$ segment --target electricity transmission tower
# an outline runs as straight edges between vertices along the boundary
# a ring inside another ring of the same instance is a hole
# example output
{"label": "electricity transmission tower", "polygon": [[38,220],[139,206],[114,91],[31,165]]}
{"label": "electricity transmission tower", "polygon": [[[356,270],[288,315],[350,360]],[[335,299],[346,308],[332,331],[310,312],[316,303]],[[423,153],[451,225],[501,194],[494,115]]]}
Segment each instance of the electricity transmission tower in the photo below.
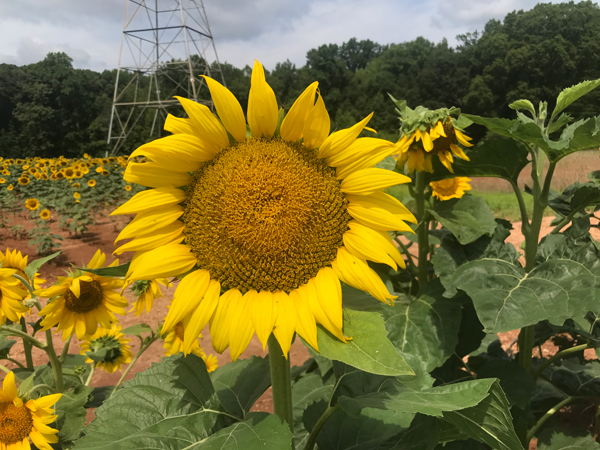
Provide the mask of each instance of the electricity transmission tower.
{"label": "electricity transmission tower", "polygon": [[[167,114],[181,111],[179,103],[173,96],[178,95],[212,106],[204,80],[200,75],[206,75],[220,80],[225,84],[216,49],[202,0],[127,0],[124,24],[108,134],[108,144],[112,147],[111,154],[116,154],[133,132],[139,138],[142,132],[145,138],[160,137]],[[146,134],[149,127],[150,135]]]}

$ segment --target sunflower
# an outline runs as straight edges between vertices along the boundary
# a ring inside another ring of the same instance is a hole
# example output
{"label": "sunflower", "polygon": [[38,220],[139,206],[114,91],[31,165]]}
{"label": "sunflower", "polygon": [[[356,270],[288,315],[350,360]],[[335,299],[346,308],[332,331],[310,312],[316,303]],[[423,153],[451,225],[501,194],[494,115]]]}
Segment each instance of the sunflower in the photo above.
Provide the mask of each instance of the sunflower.
{"label": "sunflower", "polygon": [[101,166],[99,166],[94,170],[98,173],[102,173],[104,170],[105,169]]}
{"label": "sunflower", "polygon": [[13,184],[9,184],[9,187],[8,185],[7,190],[12,191],[14,189]]}
{"label": "sunflower", "polygon": [[404,221],[416,222],[414,216],[395,198],[379,190],[411,180],[402,174],[371,167],[397,150],[393,143],[376,138],[357,138],[373,114],[352,127],[329,135],[329,117],[315,81],[302,93],[278,127],[278,108],[274,93],[265,80],[263,68],[257,60],[253,69],[247,117],[252,136],[247,137],[243,109],[230,91],[211,78],[205,77],[220,121],[205,106],[179,97],[190,119],[168,116],[165,129],[175,134],[147,144],[134,151],[131,156],[145,155],[150,162],[128,164],[124,180],[155,188],[137,194],[112,214],[138,214],[123,230],[116,240],[135,238],[114,252],[136,251],[126,276],[130,281],[182,275],[163,329],[170,333],[185,316],[192,319],[185,332],[184,351],[188,353],[203,327],[209,322],[214,349],[222,353],[229,345],[231,357],[235,360],[247,346],[255,331],[264,348],[272,331],[287,357],[294,331],[317,349],[317,322],[343,341],[341,281],[368,292],[386,304],[394,299],[376,273],[367,264],[366,259],[389,264],[394,270],[405,263],[386,230],[413,231]]}
{"label": "sunflower", "polygon": [[40,218],[44,220],[48,220],[50,218],[51,214],[51,212],[47,209],[45,209],[40,212]]}
{"label": "sunflower", "polygon": [[126,191],[130,191],[132,190],[132,186],[128,184],[127,185],[126,184],[124,188]]}
{"label": "sunflower", "polygon": [[[391,98],[397,105],[397,109],[402,124],[400,128],[400,139],[397,143],[399,151],[396,156],[398,164],[403,166],[407,162],[408,173],[412,173],[416,170],[420,172],[433,172],[431,155],[437,155],[441,163],[452,173],[453,155],[467,161],[470,160],[458,144],[468,147],[472,147],[471,139],[460,130],[465,126],[469,126],[470,122],[460,115],[460,110],[456,108],[442,108],[432,111],[420,106],[414,110],[408,107],[405,101],[399,101]],[[457,120],[453,120],[452,115],[460,116]]]}
{"label": "sunflower", "polygon": [[[16,250],[11,251],[8,247],[5,253],[0,252],[0,259],[3,268],[16,270],[16,274],[25,279],[34,289],[37,289],[47,281],[40,278],[39,273],[35,273],[32,281],[25,272],[25,270],[28,264],[28,256],[23,256],[21,252]],[[26,298],[31,297],[26,288],[26,287],[19,283],[19,287],[27,292]]]}
{"label": "sunflower", "polygon": [[30,183],[30,179],[26,177],[21,177],[19,178],[18,179],[18,183],[24,186],[24,185],[28,185]]}
{"label": "sunflower", "polygon": [[[120,331],[121,327],[117,324],[112,324],[111,328],[100,328],[91,336],[87,336],[81,344],[81,349],[80,354],[85,355],[89,352],[93,352],[102,349],[106,349],[107,351],[103,361],[97,361],[95,367],[110,373],[120,370],[122,365],[131,362],[132,353],[131,348],[128,344],[131,339],[124,339],[124,334]],[[89,358],[85,362],[90,363],[95,362]]]}
{"label": "sunflower", "polygon": [[[166,334],[163,347],[165,350],[165,356],[175,355],[183,351],[184,351],[184,341],[185,329],[188,327],[191,316],[189,316],[178,322],[173,329]],[[184,352],[187,354],[192,353],[202,358],[206,365],[208,373],[214,371],[218,366],[217,358],[211,354],[208,357],[200,346],[198,339],[202,339],[202,335],[200,334],[194,340],[188,351]]]}
{"label": "sunflower", "polygon": [[27,199],[25,203],[26,208],[32,211],[38,209],[39,205],[39,201],[35,198],[29,198],[31,199]]}
{"label": "sunflower", "polygon": [[90,187],[95,187],[96,185],[96,181],[94,179],[90,179],[89,181],[88,179],[87,185]]}
{"label": "sunflower", "polygon": [[1,267],[0,270],[0,325],[4,324],[8,320],[15,322],[19,322],[21,318],[29,309],[21,302],[28,296],[28,291],[22,289],[21,284],[17,279],[12,276],[18,270]]}
{"label": "sunflower", "polygon": [[167,278],[161,278],[154,280],[139,280],[134,282],[131,289],[136,295],[137,299],[132,308],[129,312],[133,312],[137,317],[145,310],[146,313],[150,312],[153,305],[153,300],[164,296],[160,288],[160,284],[167,287],[172,287],[172,285]]}
{"label": "sunflower", "polygon": [[77,200],[78,200],[82,197],[81,196],[79,192],[75,192],[73,195],[73,197]]}
{"label": "sunflower", "polygon": [[442,201],[448,200],[454,198],[461,198],[467,190],[471,190],[471,186],[469,185],[470,179],[466,177],[455,177],[453,178],[443,179],[439,181],[430,183],[432,190],[432,195]]}
{"label": "sunflower", "polygon": [[6,181],[6,179],[4,178],[0,178],[0,184],[4,184]]}
{"label": "sunflower", "polygon": [[54,422],[57,417],[54,413],[53,405],[63,396],[59,393],[41,397],[35,400],[31,398],[25,402],[19,397],[15,382],[14,372],[10,371],[5,377],[0,395],[0,450],[27,450],[31,449],[29,438],[39,450],[52,450],[51,444],[58,442],[57,431],[47,425]]}
{"label": "sunflower", "polygon": [[[110,328],[112,322],[116,322],[115,313],[124,315],[127,301],[115,290],[123,287],[123,280],[108,277],[104,277],[76,269],[66,277],[58,277],[59,284],[49,288],[34,291],[40,297],[49,298],[58,297],[51,301],[40,311],[40,315],[44,317],[41,323],[44,331],[58,324],[58,330],[63,330],[63,341],[75,332],[80,340],[87,334],[92,335],[96,333],[98,324],[105,328]],[[107,256],[98,249],[86,268],[94,269],[103,268]],[[108,266],[111,267],[119,264],[117,259]]]}

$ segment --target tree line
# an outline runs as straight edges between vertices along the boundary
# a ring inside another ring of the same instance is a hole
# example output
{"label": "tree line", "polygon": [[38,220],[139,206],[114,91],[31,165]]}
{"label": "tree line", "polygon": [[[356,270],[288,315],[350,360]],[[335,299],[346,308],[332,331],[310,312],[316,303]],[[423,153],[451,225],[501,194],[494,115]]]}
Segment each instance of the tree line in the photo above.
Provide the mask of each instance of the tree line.
{"label": "tree line", "polygon": [[[308,51],[306,64],[299,68],[288,60],[277,64],[267,75],[267,80],[273,88],[281,105],[288,108],[305,87],[317,80],[332,121],[332,129],[348,127],[374,110],[371,125],[379,131],[379,136],[392,139],[397,135],[398,119],[388,93],[399,99],[406,99],[411,107],[421,104],[427,107],[458,106],[465,112],[482,115],[513,117],[506,104],[521,98],[539,100],[554,99],[563,88],[587,79],[600,78],[600,7],[590,0],[577,3],[539,4],[529,11],[513,11],[502,20],[489,20],[483,30],[457,36],[460,45],[452,48],[445,39],[436,44],[420,36],[411,42],[383,45],[367,40],[352,39],[340,45],[326,44]],[[0,157],[41,156],[45,157],[99,155],[108,150],[107,139],[116,70],[98,72],[73,68],[71,58],[64,53],[49,53],[43,61],[25,66],[0,64]],[[225,62],[221,67],[226,84],[246,110],[250,81],[251,67],[239,68]],[[594,91],[573,106],[571,113],[575,118],[594,115],[600,102],[600,91]],[[149,114],[136,127],[123,150],[127,152],[148,140],[153,115]],[[120,78],[126,82],[130,74],[121,71]]]}

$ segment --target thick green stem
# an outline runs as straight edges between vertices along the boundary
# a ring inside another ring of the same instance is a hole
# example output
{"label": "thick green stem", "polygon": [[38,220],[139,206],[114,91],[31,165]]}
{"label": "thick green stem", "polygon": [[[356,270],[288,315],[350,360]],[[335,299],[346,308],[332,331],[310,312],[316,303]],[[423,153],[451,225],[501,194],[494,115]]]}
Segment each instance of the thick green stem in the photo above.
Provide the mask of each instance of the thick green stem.
{"label": "thick green stem", "polygon": [[65,342],[64,346],[61,353],[60,358],[59,356],[59,360],[62,364],[64,362],[68,353],[70,345],[73,335],[70,335]]}
{"label": "thick green stem", "polygon": [[531,325],[521,329],[518,339],[519,350],[518,357],[519,364],[529,372],[531,373],[533,344],[535,332],[535,325]]}
{"label": "thick green stem", "polygon": [[[24,352],[26,360],[26,365],[27,369],[33,370],[34,368],[32,356],[32,350],[33,346],[31,342],[27,339],[23,338],[23,342]],[[24,317],[21,317],[20,324],[21,322],[22,332],[27,333],[26,321]]]}
{"label": "thick green stem", "polygon": [[62,369],[62,365],[59,360],[56,353],[53,345],[52,336],[51,330],[46,330],[46,339],[47,341],[45,350],[50,360],[51,365],[55,379],[56,387],[57,392],[62,393],[64,389],[64,383]]}
{"label": "thick green stem", "polygon": [[560,402],[552,408],[547,411],[537,422],[531,429],[527,434],[526,440],[528,444],[531,439],[532,439],[539,428],[554,414],[567,405],[573,401],[577,399],[577,397],[568,397]]}
{"label": "thick green stem", "polygon": [[332,414],[340,408],[340,404],[336,404],[336,405],[327,409],[318,420],[313,428],[310,433],[304,450],[313,450],[316,443],[316,440],[320,431],[323,427]]}
{"label": "thick green stem", "polygon": [[293,433],[293,427],[292,399],[291,390],[290,365],[289,359],[284,356],[283,352],[275,336],[271,334],[268,340],[269,356],[273,399],[274,413],[287,423]]}
{"label": "thick green stem", "polygon": [[545,361],[533,372],[532,376],[534,380],[538,378],[544,371],[549,366],[556,361],[564,358],[575,353],[582,351],[590,347],[588,344],[582,344],[577,346],[566,349],[558,352]]}
{"label": "thick green stem", "polygon": [[20,337],[24,339],[29,341],[32,345],[43,350],[46,350],[46,345],[35,338],[31,336],[26,333],[7,326],[3,324],[0,328],[0,334],[3,335]]}
{"label": "thick green stem", "polygon": [[114,395],[118,388],[122,383],[127,375],[136,363],[141,355],[151,346],[154,341],[158,339],[159,335],[153,332],[151,337],[145,342],[140,337],[141,343],[140,349],[124,372],[122,374],[120,378],[115,386],[112,391],[110,397]]}
{"label": "thick green stem", "polygon": [[417,228],[418,244],[418,271],[419,289],[424,289],[428,281],[428,264],[429,244],[428,239],[429,225],[426,220],[425,201],[425,175],[421,172],[416,172],[416,190],[415,195],[417,210],[418,230]]}
{"label": "thick green stem", "polygon": [[89,386],[93,376],[95,369],[96,362],[92,362],[90,365],[90,372],[87,379],[85,383],[85,386]]}

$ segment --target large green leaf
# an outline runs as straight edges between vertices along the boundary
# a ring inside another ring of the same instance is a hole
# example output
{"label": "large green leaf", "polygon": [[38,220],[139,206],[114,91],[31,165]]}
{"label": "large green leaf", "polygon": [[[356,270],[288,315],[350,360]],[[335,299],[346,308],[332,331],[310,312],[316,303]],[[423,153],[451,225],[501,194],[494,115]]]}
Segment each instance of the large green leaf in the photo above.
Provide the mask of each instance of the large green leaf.
{"label": "large green leaf", "polygon": [[600,203],[600,187],[593,182],[581,183],[577,182],[569,186],[559,195],[553,194],[549,195],[548,204],[552,209],[563,216],[567,216],[574,211],[579,211],[588,206],[595,205]]}
{"label": "large green leaf", "polygon": [[596,305],[596,277],[584,264],[568,259],[557,259],[547,260],[527,274],[522,267],[500,259],[490,258],[483,258],[463,264],[457,269],[452,279],[454,287],[464,290],[472,299],[480,319],[488,333],[504,332],[530,325],[547,319],[555,323],[561,323],[582,311],[593,309]]}
{"label": "large green leaf", "polygon": [[211,380],[221,403],[228,412],[240,418],[244,418],[258,398],[267,390],[271,383],[268,356],[264,358],[257,356],[253,356],[249,359],[240,359],[222,366],[210,374]]}
{"label": "large green leaf", "polygon": [[393,344],[389,341],[383,318],[380,313],[345,309],[343,330],[345,335],[352,338],[345,343],[342,342],[319,325],[318,330],[318,342],[320,354],[327,358],[340,361],[365,371],[376,374],[394,376],[415,374],[396,350]]}
{"label": "large green leaf", "polygon": [[587,361],[583,364],[575,359],[569,359],[562,361],[560,366],[553,365],[547,368],[543,373],[553,385],[559,388],[568,395],[575,396],[596,397],[600,396],[600,361],[596,360]]}
{"label": "large green leaf", "polygon": [[245,420],[234,424],[226,428],[220,430],[202,441],[184,448],[186,450],[280,450],[291,449],[292,434],[287,424],[274,415],[265,413],[254,412],[249,414]]}
{"label": "large green leaf", "polygon": [[33,280],[35,274],[39,269],[42,265],[58,256],[63,251],[58,251],[48,256],[41,258],[39,258],[33,261],[26,267],[24,271],[27,276],[30,280]]}
{"label": "large green leaf", "polygon": [[486,203],[481,198],[467,194],[459,199],[453,199],[437,203],[434,209],[429,211],[441,224],[453,233],[461,244],[465,245],[475,241],[480,237],[484,235],[492,236],[496,227],[494,214]]}
{"label": "large green leaf", "polygon": [[328,405],[332,395],[334,386],[332,376],[324,383],[320,374],[314,372],[305,375],[292,385],[292,403],[294,422],[294,442],[296,448],[303,448],[308,437],[308,432],[304,426],[303,419],[305,411],[312,405],[318,402],[323,402]]}
{"label": "large green leaf", "polygon": [[84,406],[88,401],[89,396],[93,388],[81,385],[64,393],[56,404],[55,409],[55,413],[58,417],[56,423],[59,430],[58,436],[60,444],[69,449],[71,443],[80,437],[83,428],[85,424],[87,411]]}
{"label": "large green leaf", "polygon": [[470,261],[490,257],[508,261],[517,266],[520,255],[511,244],[506,244],[505,240],[510,234],[510,223],[502,220],[497,220],[497,222],[493,237],[483,236],[468,245],[463,245],[459,243],[455,236],[447,232],[441,234],[441,244],[432,259],[435,270],[446,290],[445,297],[454,297],[457,293],[457,289],[454,283],[454,279],[455,273],[458,267]]}
{"label": "large green leaf", "polygon": [[437,158],[433,158],[434,168],[433,180],[441,179],[450,176],[477,177],[497,177],[516,182],[520,173],[529,163],[529,154],[525,145],[516,140],[494,134],[489,134],[476,145],[468,150],[469,162],[456,158],[453,164],[454,175],[448,175],[446,170]]}
{"label": "large green leaf", "polygon": [[595,441],[594,436],[584,431],[576,435],[568,435],[558,430],[549,428],[540,434],[538,441],[538,450],[600,450],[600,443]]}
{"label": "large green leaf", "polygon": [[224,425],[225,421],[218,418],[225,418],[202,359],[190,353],[186,358],[181,355],[166,358],[130,380],[96,411],[96,418],[84,430],[85,436],[76,443],[75,449],[141,450],[150,448],[174,450],[188,448],[192,444],[208,437]]}
{"label": "large green leaf", "polygon": [[454,353],[458,340],[458,333],[461,321],[461,304],[460,299],[448,299],[443,297],[444,288],[437,279],[428,285],[427,289],[417,297],[411,300],[404,296],[397,299],[394,308],[388,308],[384,314],[389,339],[403,355],[410,354],[417,357],[424,363],[425,371],[429,372],[440,365]]}
{"label": "large green leaf", "polygon": [[477,372],[477,378],[498,378],[503,391],[504,391],[511,406],[515,405],[525,410],[531,398],[535,385],[529,373],[513,359],[492,357],[480,357],[483,361],[483,363],[474,367],[473,361],[478,358],[469,358],[469,367]]}
{"label": "large green leaf", "polygon": [[587,80],[568,88],[564,89],[557,98],[557,102],[552,114],[552,118],[555,118],[558,114],[575,101],[600,85],[600,79],[595,80]]}

